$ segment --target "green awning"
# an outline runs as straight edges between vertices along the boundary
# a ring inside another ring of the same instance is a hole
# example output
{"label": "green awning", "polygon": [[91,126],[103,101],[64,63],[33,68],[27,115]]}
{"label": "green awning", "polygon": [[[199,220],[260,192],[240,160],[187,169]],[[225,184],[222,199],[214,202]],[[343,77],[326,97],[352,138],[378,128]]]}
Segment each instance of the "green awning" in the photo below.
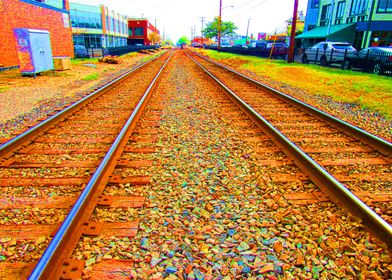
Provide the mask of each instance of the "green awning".
{"label": "green awning", "polygon": [[330,31],[328,36],[327,37],[328,28],[327,26],[319,27],[311,30],[307,32],[301,34],[295,37],[297,39],[306,39],[334,37],[347,37],[352,38],[355,31],[355,23],[351,23],[349,24],[333,25],[330,27]]}

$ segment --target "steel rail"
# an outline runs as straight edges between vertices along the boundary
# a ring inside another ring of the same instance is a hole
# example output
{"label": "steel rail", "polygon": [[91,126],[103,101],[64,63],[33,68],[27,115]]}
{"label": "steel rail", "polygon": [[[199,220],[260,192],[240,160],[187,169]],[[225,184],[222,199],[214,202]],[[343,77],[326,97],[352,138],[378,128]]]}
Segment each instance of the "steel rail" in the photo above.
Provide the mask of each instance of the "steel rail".
{"label": "steel rail", "polygon": [[232,100],[268,135],[273,138],[275,143],[281,147],[287,154],[291,156],[300,168],[310,177],[313,182],[327,193],[335,203],[348,209],[354,215],[361,218],[368,229],[387,245],[389,250],[392,250],[392,227],[384,220],[329,173],[270,123],[239,97],[197,61],[189,56],[195,63],[219,85],[220,85]]}
{"label": "steel rail", "polygon": [[227,66],[212,60],[199,54],[195,52],[191,52],[193,53],[201,58],[206,60],[225,69],[254,84],[290,103],[305,110],[309,113],[316,116],[321,119],[338,127],[342,129],[351,135],[353,135],[374,148],[385,155],[392,157],[392,143],[385,140],[370,133],[355,126],[337,118],[304,102],[286,94],[268,86],[228,67]]}
{"label": "steel rail", "polygon": [[39,134],[44,130],[50,127],[60,120],[71,114],[80,108],[78,107],[85,105],[100,94],[103,94],[105,90],[109,89],[123,80],[129,75],[136,71],[155,60],[166,53],[166,51],[158,56],[153,58],[130,70],[113,80],[109,83],[94,91],[87,96],[76,102],[45,120],[41,122],[37,125],[31,128],[17,136],[11,139],[0,146],[0,158],[5,158],[8,154],[27,141],[27,139],[30,139]]}
{"label": "steel rail", "polygon": [[29,279],[53,279],[54,269],[59,269],[59,267],[63,250],[66,246],[67,241],[72,235],[75,229],[80,225],[85,209],[95,194],[97,187],[107,179],[107,172],[119,153],[126,144],[128,137],[136,125],[136,123],[149,98],[153,88],[155,87],[160,76],[172,56],[174,52],[172,52],[166,61],[162,66],[141,99],[140,100],[129,118],[100,164],[86,186],[68,215],[63,222],[61,226],[30,275]]}

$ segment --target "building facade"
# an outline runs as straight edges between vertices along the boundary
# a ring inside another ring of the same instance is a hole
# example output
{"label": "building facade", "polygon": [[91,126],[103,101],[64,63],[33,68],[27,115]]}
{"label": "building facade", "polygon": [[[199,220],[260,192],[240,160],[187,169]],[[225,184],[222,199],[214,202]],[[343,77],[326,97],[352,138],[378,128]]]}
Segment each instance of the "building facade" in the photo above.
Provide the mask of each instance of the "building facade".
{"label": "building facade", "polygon": [[129,19],[128,22],[128,45],[134,45],[139,44],[143,45],[148,46],[152,45],[153,43],[151,40],[151,34],[155,33],[155,34],[159,35],[159,30],[146,19]]}
{"label": "building facade", "polygon": [[119,47],[127,45],[128,27],[127,18],[119,14],[103,5],[97,6],[93,6],[70,2],[70,17],[72,29],[73,45],[83,45],[87,48],[100,48]]}
{"label": "building facade", "polygon": [[307,6],[307,10],[305,20],[304,32],[306,32],[313,29],[317,27],[319,11],[319,6],[320,0],[308,0]]}
{"label": "building facade", "polygon": [[392,0],[309,0],[305,25],[305,32],[295,38],[302,39],[305,47],[324,40],[337,41],[346,41],[352,43],[356,49],[361,49],[370,46],[390,46],[392,43]]}
{"label": "building facade", "polygon": [[43,30],[49,32],[51,52],[53,56],[64,56],[73,57],[73,51],[72,36],[69,19],[69,6],[67,0],[50,0],[45,1],[23,0],[9,0],[0,2],[0,32],[1,36],[0,51],[0,68],[18,67],[20,62],[17,50],[17,43],[13,29],[22,28],[26,28]]}

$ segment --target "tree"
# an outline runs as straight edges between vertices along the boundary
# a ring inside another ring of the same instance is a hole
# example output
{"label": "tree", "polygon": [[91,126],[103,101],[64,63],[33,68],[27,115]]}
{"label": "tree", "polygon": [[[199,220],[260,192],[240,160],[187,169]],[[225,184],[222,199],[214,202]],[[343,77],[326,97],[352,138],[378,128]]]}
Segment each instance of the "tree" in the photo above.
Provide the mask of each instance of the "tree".
{"label": "tree", "polygon": [[[297,36],[303,33],[304,29],[304,19],[303,12],[301,11],[299,11],[297,15],[296,28],[295,36]],[[290,19],[286,20],[286,28],[287,36],[290,36],[291,34],[292,22],[293,18],[288,18]]]}
{"label": "tree", "polygon": [[183,37],[179,38],[179,41],[178,39],[177,45],[188,44],[190,43],[190,40],[185,36],[181,36]]}
{"label": "tree", "polygon": [[[204,28],[203,32],[206,38],[217,38],[218,36],[218,17],[215,17],[213,22],[207,23],[205,30]],[[222,21],[221,24],[221,36],[231,36],[235,34],[235,30],[239,28],[232,22],[226,22]]]}
{"label": "tree", "polygon": [[161,40],[161,38],[159,34],[155,32],[150,33],[148,35],[148,39],[151,43],[153,45],[159,44]]}

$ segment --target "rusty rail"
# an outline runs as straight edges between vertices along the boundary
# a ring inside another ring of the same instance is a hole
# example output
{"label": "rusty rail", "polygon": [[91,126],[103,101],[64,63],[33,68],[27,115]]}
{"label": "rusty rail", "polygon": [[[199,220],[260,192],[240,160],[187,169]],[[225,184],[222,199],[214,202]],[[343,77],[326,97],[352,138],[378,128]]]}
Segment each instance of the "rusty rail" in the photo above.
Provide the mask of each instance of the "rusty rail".
{"label": "rusty rail", "polygon": [[128,138],[135,126],[137,121],[147,102],[154,87],[155,87],[160,76],[174,52],[172,52],[155,77],[129,118],[99,166],[68,215],[67,216],[61,226],[32,272],[29,279],[57,279],[59,275],[63,259],[63,252],[70,252],[68,241],[75,238],[73,235],[75,230],[83,224],[83,218],[87,207],[91,207],[90,202],[96,195],[96,190],[98,186],[105,183],[108,178],[108,174],[114,166],[117,158],[121,153],[123,148],[126,144]]}
{"label": "rusty rail", "polygon": [[277,96],[293,105],[298,107],[319,118],[338,127],[352,135],[358,138],[365,143],[368,144],[385,155],[392,156],[392,143],[391,143],[372,134],[346,122],[331,115],[318,109],[311,106],[297,99],[277,90],[259,82],[236,71],[220,63],[214,61],[197,53],[193,52],[197,56],[223,68],[229,71],[251,83]]}
{"label": "rusty rail", "polygon": [[106,91],[108,89],[119,83],[129,75],[134,72],[138,70],[147,64],[157,59],[165,53],[162,54],[145,62],[121,75],[112,81],[100,88],[94,91],[87,96],[78,101],[74,103],[68,107],[45,120],[41,122],[37,125],[32,127],[26,131],[4,143],[4,144],[0,146],[0,158],[6,158],[9,153],[17,148],[30,139],[40,134],[43,130],[47,129],[62,119],[70,115],[77,110],[82,106]]}
{"label": "rusty rail", "polygon": [[[281,147],[286,153],[290,155],[301,169],[321,188],[339,205],[343,206],[356,216],[360,217],[371,232],[377,236],[381,240],[387,244],[389,250],[392,250],[392,227],[336,179],[284,135],[251,107],[247,104],[197,61],[188,55],[209,77],[213,79],[244,112],[268,135],[273,138],[275,143]],[[374,136],[369,138],[370,139],[383,147],[382,151],[392,155],[391,144]],[[290,97],[271,88],[267,87],[269,91],[283,95],[292,102],[297,102],[294,98]],[[348,131],[354,130],[355,134],[361,133],[361,129],[353,129],[356,128],[348,124]],[[301,101],[300,107],[305,107],[307,111],[313,108]],[[341,125],[346,123],[333,117],[332,122],[337,122]],[[317,110],[316,115],[322,112],[323,119],[329,115],[321,111]],[[247,77],[234,71],[229,69],[233,73],[241,75],[242,78],[248,79]],[[264,88],[264,85],[251,79],[250,81],[256,83]],[[369,133],[366,132],[363,137],[368,137]],[[216,63],[207,59],[209,62]]]}

